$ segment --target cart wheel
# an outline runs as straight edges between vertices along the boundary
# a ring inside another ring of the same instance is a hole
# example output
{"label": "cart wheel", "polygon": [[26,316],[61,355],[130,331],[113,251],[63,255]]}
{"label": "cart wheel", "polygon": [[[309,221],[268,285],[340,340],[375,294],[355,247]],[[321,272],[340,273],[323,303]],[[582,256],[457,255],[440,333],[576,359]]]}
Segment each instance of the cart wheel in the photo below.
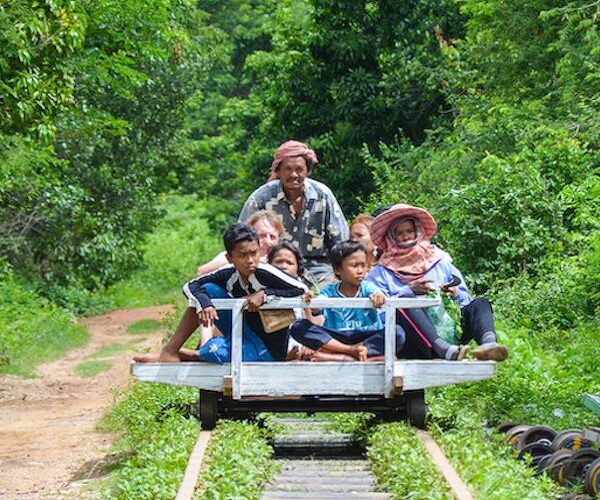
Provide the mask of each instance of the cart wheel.
{"label": "cart wheel", "polygon": [[201,428],[205,430],[211,430],[215,428],[218,415],[218,399],[219,393],[212,391],[200,390],[199,413],[201,424]]}
{"label": "cart wheel", "polygon": [[418,428],[423,429],[425,428],[425,419],[428,407],[425,402],[424,394],[424,390],[418,390],[414,391],[407,391],[404,395],[406,399],[406,417],[410,424]]}
{"label": "cart wheel", "polygon": [[551,455],[554,451],[548,444],[539,442],[534,442],[527,445],[521,449],[518,455],[518,460],[524,460],[526,455],[532,456],[532,465],[537,465],[542,457],[549,455]]}
{"label": "cart wheel", "polygon": [[556,451],[551,455],[548,461],[546,466],[546,470],[551,478],[560,484],[564,484],[564,465],[570,458],[573,454],[573,450],[563,449],[562,450]]}
{"label": "cart wheel", "polygon": [[535,442],[541,442],[544,444],[550,445],[556,435],[556,431],[550,427],[544,426],[532,426],[518,437],[517,446],[517,450],[520,451],[524,449],[528,445]]}
{"label": "cart wheel", "polygon": [[582,433],[580,429],[568,429],[560,432],[555,436],[551,444],[552,448],[556,450],[567,448],[566,444],[572,440],[577,437],[581,437]]}
{"label": "cart wheel", "polygon": [[589,466],[585,475],[585,485],[587,493],[591,495],[592,497],[596,497],[600,492],[600,458],[593,461]]}
{"label": "cart wheel", "polygon": [[508,421],[510,422],[505,422],[499,425],[498,424],[497,430],[502,433],[505,433],[516,426],[521,424],[514,422],[512,422]]}
{"label": "cart wheel", "polygon": [[587,470],[592,462],[600,458],[600,450],[593,449],[587,448],[589,449],[582,449],[574,453],[564,465],[563,470],[565,482],[575,483],[584,478]]}
{"label": "cart wheel", "polygon": [[518,425],[513,427],[506,432],[505,442],[506,442],[516,449],[519,437],[532,426],[526,425]]}
{"label": "cart wheel", "polygon": [[538,462],[537,463],[537,467],[534,475],[539,476],[543,474],[546,470],[549,461],[552,457],[551,453],[548,455],[542,456]]}

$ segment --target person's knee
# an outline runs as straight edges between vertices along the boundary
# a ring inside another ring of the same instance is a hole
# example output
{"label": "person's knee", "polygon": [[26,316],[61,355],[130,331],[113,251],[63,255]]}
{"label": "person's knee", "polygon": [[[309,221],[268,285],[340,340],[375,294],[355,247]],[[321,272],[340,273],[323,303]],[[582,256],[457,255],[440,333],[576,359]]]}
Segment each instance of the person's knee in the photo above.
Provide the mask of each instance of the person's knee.
{"label": "person's knee", "polygon": [[401,326],[397,325],[396,326],[396,350],[397,352],[401,350],[404,346],[406,342],[406,335],[405,331]]}
{"label": "person's knee", "polygon": [[305,332],[310,328],[312,324],[309,320],[305,319],[299,319],[290,325],[289,329],[289,333],[294,337],[294,333],[299,334],[301,334]]}
{"label": "person's knee", "polygon": [[226,290],[219,286],[213,283],[208,283],[203,286],[204,292],[211,298],[230,298],[230,295],[226,291]]}
{"label": "person's knee", "polygon": [[490,300],[486,298],[482,297],[480,297],[473,300],[473,302],[469,305],[473,308],[483,308],[487,309],[492,310],[492,306]]}

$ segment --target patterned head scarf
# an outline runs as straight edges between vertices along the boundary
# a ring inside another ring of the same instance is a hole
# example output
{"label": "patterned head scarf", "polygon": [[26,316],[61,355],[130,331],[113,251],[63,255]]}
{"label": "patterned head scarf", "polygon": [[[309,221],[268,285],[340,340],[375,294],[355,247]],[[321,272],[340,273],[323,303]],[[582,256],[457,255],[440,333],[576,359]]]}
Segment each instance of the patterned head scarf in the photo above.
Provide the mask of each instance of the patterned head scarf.
{"label": "patterned head scarf", "polygon": [[[435,233],[437,229],[437,225],[431,215],[424,209],[403,204],[397,204],[375,218],[371,228],[371,236],[376,246],[384,251],[378,263],[393,271],[402,281],[413,281],[420,278],[434,266],[445,254],[431,244],[430,239]],[[416,238],[409,242],[400,244],[396,242],[395,232],[398,226],[407,221],[412,221],[415,227]]]}
{"label": "patterned head scarf", "polygon": [[319,163],[315,151],[311,149],[304,143],[294,140],[290,140],[280,145],[280,147],[274,152],[274,159],[271,166],[271,173],[269,181],[274,180],[279,178],[278,170],[282,161],[287,158],[297,157],[299,156],[305,159],[310,170],[311,165]]}

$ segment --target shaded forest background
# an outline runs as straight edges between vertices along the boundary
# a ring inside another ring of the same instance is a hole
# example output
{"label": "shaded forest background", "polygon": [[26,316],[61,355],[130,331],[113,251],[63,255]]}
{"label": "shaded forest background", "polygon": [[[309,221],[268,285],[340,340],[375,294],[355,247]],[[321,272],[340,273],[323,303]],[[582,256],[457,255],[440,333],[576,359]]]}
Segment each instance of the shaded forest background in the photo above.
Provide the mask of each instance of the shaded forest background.
{"label": "shaded forest background", "polygon": [[533,329],[566,328],[594,320],[600,303],[600,185],[599,174],[600,42],[597,28],[600,2],[578,1],[421,0],[417,1],[249,0],[126,0],[3,0],[0,4],[0,268],[3,306],[7,311],[18,287],[79,314],[95,310],[95,293],[128,276],[141,265],[141,246],[161,215],[161,204],[171,192],[192,195],[205,204],[212,231],[219,231],[236,216],[246,195],[266,179],[272,151],[290,137],[308,142],[322,158],[313,175],[333,188],[348,217],[387,203],[404,202],[428,207],[440,223],[438,243],[450,251],[477,291],[495,295],[497,303]]}

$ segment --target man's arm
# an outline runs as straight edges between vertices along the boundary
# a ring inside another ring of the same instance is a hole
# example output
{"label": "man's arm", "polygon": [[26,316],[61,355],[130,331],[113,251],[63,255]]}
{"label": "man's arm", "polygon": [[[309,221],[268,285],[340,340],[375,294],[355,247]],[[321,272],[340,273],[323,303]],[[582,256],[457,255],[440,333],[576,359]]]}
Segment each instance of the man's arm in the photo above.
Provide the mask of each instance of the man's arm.
{"label": "man's arm", "polygon": [[350,235],[347,221],[337,200],[331,191],[326,193],[327,205],[327,213],[325,243],[327,248],[330,249],[338,242],[348,240]]}
{"label": "man's arm", "polygon": [[244,222],[253,214],[259,210],[264,209],[265,207],[264,201],[260,195],[260,187],[248,197],[242,209],[238,218],[238,222]]}

